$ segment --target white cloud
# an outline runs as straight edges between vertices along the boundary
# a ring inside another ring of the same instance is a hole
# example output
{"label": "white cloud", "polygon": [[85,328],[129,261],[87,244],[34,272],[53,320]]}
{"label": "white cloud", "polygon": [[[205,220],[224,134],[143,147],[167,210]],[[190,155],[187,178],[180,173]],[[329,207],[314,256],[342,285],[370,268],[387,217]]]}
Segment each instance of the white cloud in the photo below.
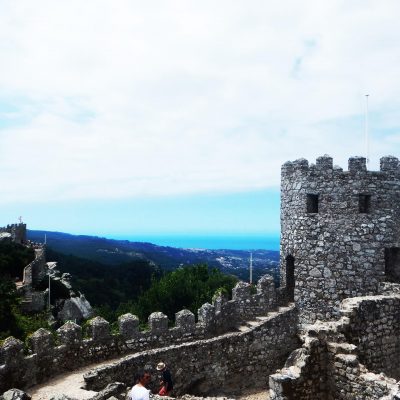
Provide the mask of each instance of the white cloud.
{"label": "white cloud", "polygon": [[318,155],[329,153],[345,168],[348,156],[362,154],[364,97],[368,91],[370,98],[373,161],[385,154],[400,155],[398,106],[400,102],[397,82],[400,53],[400,34],[397,17],[400,13],[400,4],[397,0],[356,2],[284,1],[148,1],[17,1],[4,1],[0,2],[0,157],[2,202],[14,201],[23,195],[28,200],[121,197],[254,189],[278,184],[280,167],[285,160],[306,157],[312,161]]}

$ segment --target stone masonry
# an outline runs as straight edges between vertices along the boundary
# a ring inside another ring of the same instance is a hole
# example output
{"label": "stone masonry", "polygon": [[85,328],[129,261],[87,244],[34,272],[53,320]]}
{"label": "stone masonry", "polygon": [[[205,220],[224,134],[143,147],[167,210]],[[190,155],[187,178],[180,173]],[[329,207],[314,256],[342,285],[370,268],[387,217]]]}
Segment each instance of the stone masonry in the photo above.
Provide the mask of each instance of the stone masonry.
{"label": "stone masonry", "polygon": [[251,327],[243,331],[226,333],[212,338],[171,345],[145,352],[139,352],[109,365],[95,369],[85,375],[86,388],[92,390],[101,390],[108,384],[116,381],[123,382],[128,386],[132,386],[135,372],[145,365],[155,365],[161,360],[167,360],[174,370],[174,396],[190,393],[196,395],[213,395],[221,393],[221,387],[232,393],[248,388],[265,389],[268,384],[268,376],[283,364],[290,352],[296,348],[299,342],[296,333],[297,312],[292,305],[261,319]]}
{"label": "stone masonry", "polygon": [[365,158],[359,157],[350,158],[348,172],[334,166],[331,156],[318,157],[315,166],[304,159],[285,163],[282,168],[281,193],[281,284],[289,289],[300,312],[300,323],[313,323],[316,319],[325,320],[339,317],[339,305],[344,298],[377,294],[380,282],[387,280],[398,282],[400,278],[400,170],[398,158],[392,157],[385,157],[381,159],[380,171],[367,171]]}
{"label": "stone masonry", "polygon": [[[299,344],[296,334],[297,311],[292,307],[277,314],[279,297],[272,277],[264,277],[258,282],[256,295],[250,294],[250,285],[242,282],[235,288],[232,301],[219,296],[212,304],[206,303],[198,311],[198,323],[195,322],[195,317],[188,309],[177,312],[174,327],[169,328],[167,316],[159,312],[152,313],[148,319],[148,331],[140,331],[138,318],[130,313],[119,317],[119,332],[114,334],[110,332],[110,323],[99,317],[90,320],[86,332],[82,332],[82,327],[72,322],[68,322],[58,329],[56,337],[44,329],[39,329],[30,337],[28,350],[24,353],[24,343],[12,337],[6,339],[0,348],[0,392],[13,387],[24,389],[41,382],[59,373],[75,369],[96,362],[131,353],[149,354],[157,348],[165,348],[172,345],[176,346],[173,353],[179,356],[182,343],[190,343],[195,347],[204,340],[235,331],[248,320],[256,320],[260,316],[271,315],[266,324],[271,327],[270,335],[263,327],[263,335],[270,338],[264,340],[273,344],[270,351],[274,361],[268,363],[270,373],[280,365],[277,359],[283,360]],[[239,342],[246,346],[251,346],[253,355],[258,354],[259,358],[249,357],[244,366],[257,365],[264,356],[260,355],[261,345],[249,340],[246,335],[240,335]],[[217,345],[218,341],[213,344],[216,358],[221,357],[221,345]],[[250,306],[248,314],[244,313],[246,303]],[[223,344],[226,340],[231,343],[228,339],[221,339]],[[101,378],[100,385],[106,381]],[[204,363],[208,360],[205,356]],[[200,366],[200,361],[195,365]]]}
{"label": "stone masonry", "polygon": [[400,398],[400,391],[398,383],[399,373],[400,338],[398,334],[400,325],[400,295],[394,294],[351,298],[343,301],[340,310],[341,317],[337,321],[327,322],[320,321],[306,326],[301,335],[303,346],[293,352],[282,369],[275,374],[271,375],[269,383],[271,400],[365,400],[369,399],[394,400]]}

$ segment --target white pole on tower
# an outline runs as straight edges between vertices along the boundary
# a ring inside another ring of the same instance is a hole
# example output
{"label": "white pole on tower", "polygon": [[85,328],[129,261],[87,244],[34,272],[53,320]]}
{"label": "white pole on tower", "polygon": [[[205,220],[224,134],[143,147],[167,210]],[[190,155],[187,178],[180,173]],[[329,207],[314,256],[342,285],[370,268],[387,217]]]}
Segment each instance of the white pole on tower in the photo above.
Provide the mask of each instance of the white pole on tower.
{"label": "white pole on tower", "polygon": [[252,283],[252,268],[253,270],[252,261],[252,253],[250,253],[250,278],[249,280],[251,285]]}
{"label": "white pole on tower", "polygon": [[369,103],[368,105],[369,98],[369,94],[365,95],[366,99],[365,108],[365,150],[366,156],[365,154],[366,160],[366,164],[368,170],[369,164],[369,125]]}
{"label": "white pole on tower", "polygon": [[50,310],[51,306],[51,283],[50,270],[48,270],[48,310]]}

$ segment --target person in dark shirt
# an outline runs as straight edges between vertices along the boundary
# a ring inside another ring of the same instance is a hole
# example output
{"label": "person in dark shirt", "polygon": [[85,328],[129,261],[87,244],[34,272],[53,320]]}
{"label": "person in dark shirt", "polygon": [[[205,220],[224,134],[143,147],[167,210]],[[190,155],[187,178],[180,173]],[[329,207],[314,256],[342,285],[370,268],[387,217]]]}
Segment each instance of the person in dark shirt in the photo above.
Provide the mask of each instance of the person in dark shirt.
{"label": "person in dark shirt", "polygon": [[158,394],[161,396],[169,396],[173,388],[173,384],[171,374],[166,365],[164,362],[159,362],[156,367],[157,371],[161,372],[162,376],[160,382],[161,387]]}

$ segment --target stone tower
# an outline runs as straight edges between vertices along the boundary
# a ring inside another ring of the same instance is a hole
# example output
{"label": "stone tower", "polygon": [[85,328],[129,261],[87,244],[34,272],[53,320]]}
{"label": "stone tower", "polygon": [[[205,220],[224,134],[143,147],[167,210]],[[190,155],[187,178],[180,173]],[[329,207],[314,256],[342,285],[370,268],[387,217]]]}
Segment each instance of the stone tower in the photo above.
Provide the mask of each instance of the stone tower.
{"label": "stone tower", "polygon": [[11,236],[11,240],[16,243],[21,244],[25,243],[26,241],[26,224],[21,222],[22,223],[8,225],[5,227],[0,227],[0,232],[6,232],[10,234]]}
{"label": "stone tower", "polygon": [[366,158],[360,157],[349,158],[348,172],[334,166],[331,156],[318,157],[315,166],[304,159],[286,163],[282,166],[281,185],[281,239],[280,256],[281,286],[286,286],[290,297],[294,299],[300,311],[300,323],[311,323],[317,319],[326,320],[336,316],[340,302],[343,298],[377,294],[381,281],[400,281],[400,166],[398,158],[388,156],[380,159],[380,171],[366,171]]}

